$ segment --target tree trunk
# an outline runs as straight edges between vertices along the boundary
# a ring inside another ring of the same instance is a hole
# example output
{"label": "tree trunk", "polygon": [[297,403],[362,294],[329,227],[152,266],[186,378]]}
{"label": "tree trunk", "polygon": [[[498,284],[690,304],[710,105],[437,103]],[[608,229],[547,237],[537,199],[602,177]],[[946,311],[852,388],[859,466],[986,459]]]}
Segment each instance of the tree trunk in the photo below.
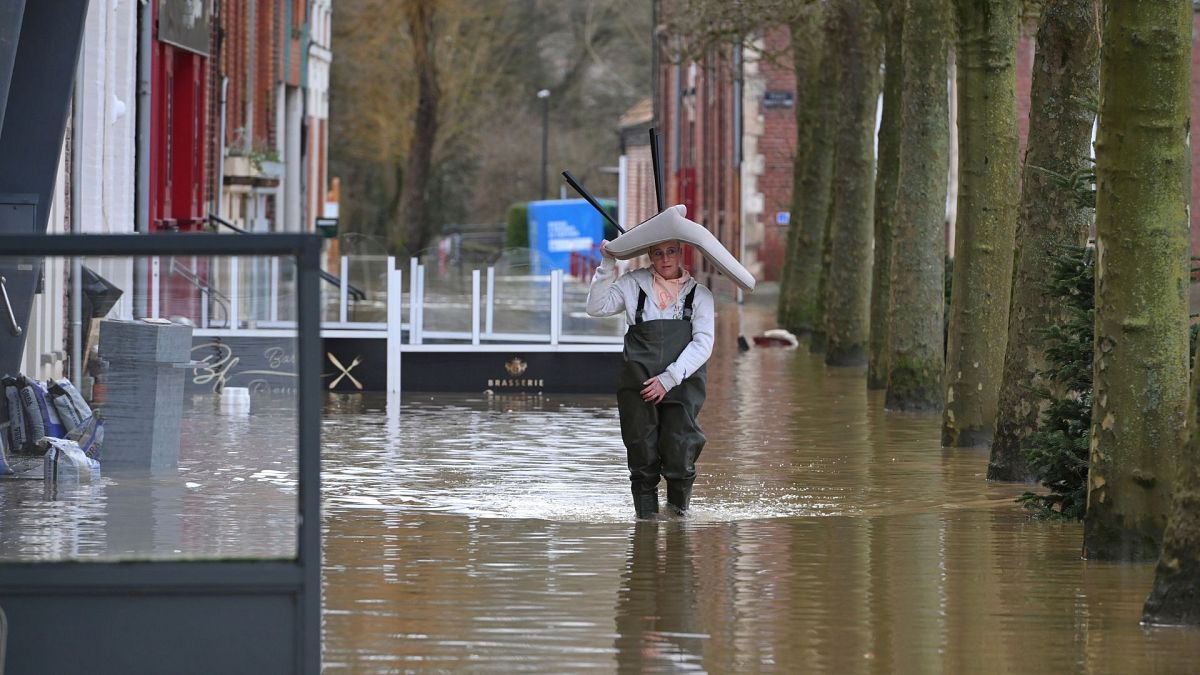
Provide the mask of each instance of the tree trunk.
{"label": "tree trunk", "polygon": [[1200,624],[1200,416],[1200,368],[1193,368],[1188,417],[1190,436],[1179,460],[1180,469],[1175,487],[1173,505],[1164,535],[1163,548],[1157,565],[1155,583],[1143,609],[1143,622],[1155,624]]}
{"label": "tree trunk", "polygon": [[[831,266],[832,252],[832,230],[833,224],[832,195],[832,176],[836,174],[836,164],[831,160],[829,207],[826,211],[821,245],[815,305],[809,344],[810,353],[819,354],[824,354],[828,345],[827,308],[829,304],[829,271]],[[831,136],[835,129],[830,128]]]}
{"label": "tree trunk", "polygon": [[433,21],[436,9],[434,0],[408,0],[404,8],[412,42],[413,62],[418,78],[418,98],[413,121],[412,135],[405,163],[399,213],[399,240],[393,240],[394,249],[405,248],[414,256],[426,247],[431,229],[428,201],[429,186],[432,178],[432,160],[439,124],[438,116],[440,95],[434,50],[435,44]]}
{"label": "tree trunk", "polygon": [[1098,99],[1099,47],[1097,0],[1055,0],[1044,7],[1038,36],[1031,94],[1030,121],[1016,240],[1017,244],[1007,346],[988,476],[990,480],[1027,481],[1034,479],[1024,457],[1028,440],[1039,427],[1042,408],[1036,390],[1052,386],[1040,374],[1047,366],[1041,329],[1062,322],[1065,306],[1062,300],[1045,294],[1046,275],[1061,245],[1085,245],[1092,212],[1078,203],[1075,194],[1055,180],[1051,173],[1064,177],[1088,172],[1091,129],[1095,115],[1090,103]]}
{"label": "tree trunk", "polygon": [[945,406],[943,411],[942,444],[947,447],[989,446],[992,437],[1006,344],[1019,184],[1015,62],[1018,30],[1018,0],[957,0],[959,33],[956,67],[958,89],[959,187],[945,382]]}
{"label": "tree trunk", "polygon": [[1097,145],[1096,268],[1096,321],[1093,406],[1083,554],[1089,559],[1146,560],[1159,556],[1186,416],[1188,389],[1188,332],[1190,156],[1188,138],[1192,6],[1179,0],[1169,3],[1105,2],[1101,45],[1101,102]]}
{"label": "tree trunk", "polygon": [[[811,107],[811,118],[807,123],[809,130],[802,177],[794,189],[792,216],[795,220],[791,232],[792,260],[788,266],[786,296],[787,315],[782,322],[784,328],[798,335],[806,334],[814,329],[818,298],[818,286],[821,274],[822,254],[829,205],[832,164],[833,107],[830,94],[834,89],[836,79],[835,58],[822,45],[820,65],[817,69]],[[827,11],[817,13],[816,21],[822,42],[827,45]]]}
{"label": "tree trunk", "polygon": [[867,382],[870,389],[886,389],[887,383],[888,310],[889,306],[893,224],[899,163],[899,141],[900,101],[902,82],[901,47],[904,6],[903,0],[881,0],[880,7],[883,15],[885,45],[882,111],[878,136],[878,159],[874,200],[874,261],[872,273],[869,350]]}
{"label": "tree trunk", "polygon": [[940,410],[942,401],[944,292],[945,212],[948,175],[948,109],[947,68],[950,16],[948,0],[908,0],[903,18],[900,153],[893,244],[890,308],[887,408],[907,410]]}
{"label": "tree trunk", "polygon": [[817,120],[818,86],[818,76],[824,53],[824,46],[821,5],[815,5],[790,25],[790,44],[796,81],[794,106],[797,134],[793,163],[793,192],[790,223],[781,275],[777,317],[779,325],[795,332],[800,332],[795,307],[800,296],[797,287],[798,276],[793,271],[797,265],[797,251],[803,231],[801,214],[804,203],[804,181],[809,160],[814,127]]}
{"label": "tree trunk", "polygon": [[838,366],[860,366],[866,364],[872,272],[872,234],[875,164],[874,151],[876,113],[880,87],[879,68],[881,61],[880,15],[872,0],[838,0],[835,6],[839,81],[837,93],[837,123],[832,194],[831,257],[827,306],[837,310],[825,313],[828,337],[826,364]]}

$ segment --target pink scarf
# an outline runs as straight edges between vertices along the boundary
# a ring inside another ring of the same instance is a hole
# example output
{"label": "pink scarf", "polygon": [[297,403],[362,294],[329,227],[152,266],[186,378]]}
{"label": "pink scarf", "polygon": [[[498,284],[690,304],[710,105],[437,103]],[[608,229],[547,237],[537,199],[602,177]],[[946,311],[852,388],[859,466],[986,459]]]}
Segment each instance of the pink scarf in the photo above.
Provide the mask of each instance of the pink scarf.
{"label": "pink scarf", "polygon": [[683,287],[690,278],[690,274],[686,270],[682,270],[681,276],[676,279],[666,279],[652,269],[652,287],[655,292],[656,298],[656,303],[661,311],[675,302]]}

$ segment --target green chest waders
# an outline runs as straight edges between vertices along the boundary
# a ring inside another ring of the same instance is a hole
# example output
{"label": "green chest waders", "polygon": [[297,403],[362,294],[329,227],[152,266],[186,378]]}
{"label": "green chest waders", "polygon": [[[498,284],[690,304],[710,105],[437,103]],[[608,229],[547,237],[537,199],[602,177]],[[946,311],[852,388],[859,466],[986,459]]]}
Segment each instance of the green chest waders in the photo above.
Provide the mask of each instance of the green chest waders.
{"label": "green chest waders", "polygon": [[624,341],[624,365],[618,383],[618,403],[623,441],[626,447],[635,510],[638,518],[653,517],[658,511],[658,484],[660,475],[666,479],[668,501],[679,513],[687,510],[695,476],[695,463],[706,441],[697,419],[706,394],[706,368],[702,366],[669,391],[659,404],[647,402],[641,396],[645,381],[665,371],[680,355],[692,339],[692,307],[695,291],[694,286],[685,299],[682,319],[641,320],[647,294],[640,291],[634,325],[629,328]]}

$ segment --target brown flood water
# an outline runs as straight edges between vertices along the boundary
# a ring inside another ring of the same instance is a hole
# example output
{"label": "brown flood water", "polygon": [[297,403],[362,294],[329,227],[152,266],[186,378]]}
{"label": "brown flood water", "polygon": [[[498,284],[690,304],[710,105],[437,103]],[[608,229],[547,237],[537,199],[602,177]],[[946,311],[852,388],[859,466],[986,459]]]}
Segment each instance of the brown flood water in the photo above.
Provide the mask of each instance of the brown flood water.
{"label": "brown flood water", "polygon": [[[380,398],[347,397],[330,400],[324,429],[325,579],[324,661],[329,672],[463,671],[604,672],[1002,673],[1015,672],[1175,673],[1200,671],[1200,630],[1142,628],[1137,621],[1153,577],[1153,565],[1116,565],[1080,561],[1081,526],[1033,521],[1013,500],[1026,486],[987,484],[985,452],[942,450],[937,417],[885,413],[879,393],[866,391],[862,371],[828,369],[804,349],[736,351],[738,308],[723,304],[702,422],[708,435],[689,519],[634,524],[613,397],[497,398],[406,395],[399,423],[387,423]],[[771,310],[748,305],[743,312],[747,336],[770,327]]]}

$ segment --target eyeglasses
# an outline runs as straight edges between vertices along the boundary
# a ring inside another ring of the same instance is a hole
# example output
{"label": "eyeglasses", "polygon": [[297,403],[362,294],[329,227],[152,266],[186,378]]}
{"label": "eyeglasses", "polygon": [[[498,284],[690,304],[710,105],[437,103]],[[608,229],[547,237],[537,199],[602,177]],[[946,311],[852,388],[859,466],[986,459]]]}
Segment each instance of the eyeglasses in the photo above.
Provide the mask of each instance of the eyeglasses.
{"label": "eyeglasses", "polygon": [[680,253],[680,249],[673,247],[669,247],[664,249],[658,249],[651,252],[651,257],[655,259],[662,259],[666,257],[675,257]]}

